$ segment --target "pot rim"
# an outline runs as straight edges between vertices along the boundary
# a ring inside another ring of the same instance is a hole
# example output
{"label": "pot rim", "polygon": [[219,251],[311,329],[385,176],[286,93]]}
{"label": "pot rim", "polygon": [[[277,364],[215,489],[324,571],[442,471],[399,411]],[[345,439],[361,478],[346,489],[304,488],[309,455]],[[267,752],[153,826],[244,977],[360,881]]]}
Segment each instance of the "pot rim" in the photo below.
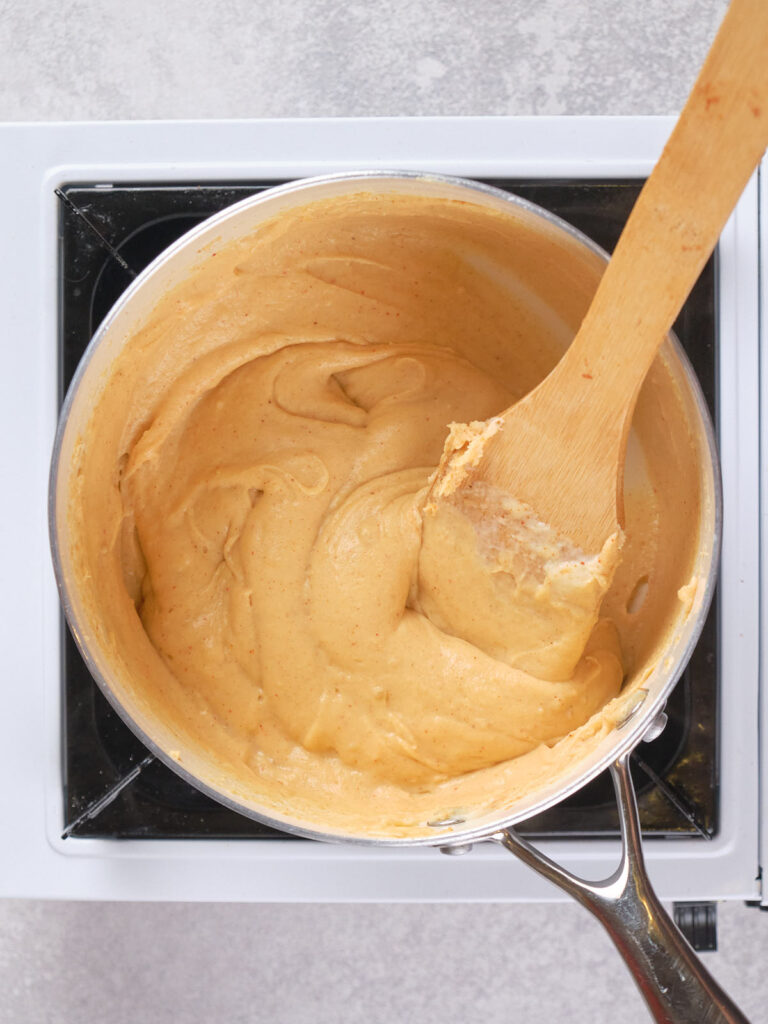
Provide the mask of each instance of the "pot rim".
{"label": "pot rim", "polygon": [[62,449],[76,398],[94,355],[116,319],[145,283],[180,252],[213,233],[223,223],[241,215],[243,211],[283,196],[311,192],[319,186],[337,183],[383,184],[391,181],[434,182],[460,190],[479,193],[534,215],[607,262],[610,255],[580,230],[537,204],[485,182],[454,175],[408,170],[361,170],[301,178],[268,188],[221,210],[191,229],[158,255],[123,292],[94,333],[73,376],[61,408],[52,451],[48,495],[48,526],[53,565],[60,600],[76,645],[93,678],[119,717],[157,758],[195,788],[229,809],[283,832],[318,841],[377,847],[458,846],[486,839],[559,803],[607,769],[614,761],[638,745],[663,708],[687,664],[699,638],[714,595],[722,537],[722,482],[714,428],[704,396],[688,356],[672,330],[666,339],[678,361],[704,433],[712,471],[714,515],[711,555],[699,609],[687,629],[688,638],[653,700],[643,699],[614,730],[618,739],[604,755],[570,783],[522,811],[492,820],[461,829],[459,823],[435,825],[435,834],[413,837],[364,836],[309,828],[254,809],[203,780],[177,761],[136,722],[98,665],[85,638],[63,567],[57,517]]}

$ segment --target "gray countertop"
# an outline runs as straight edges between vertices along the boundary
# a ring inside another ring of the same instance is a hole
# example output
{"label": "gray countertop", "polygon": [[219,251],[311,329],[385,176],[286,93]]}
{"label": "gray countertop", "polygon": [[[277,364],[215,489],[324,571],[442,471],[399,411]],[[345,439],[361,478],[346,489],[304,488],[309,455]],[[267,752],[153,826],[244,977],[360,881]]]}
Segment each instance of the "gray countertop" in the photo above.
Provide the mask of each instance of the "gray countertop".
{"label": "gray countertop", "polygon": [[[193,0],[52,2],[0,0],[0,121],[308,116],[526,114],[672,114],[678,112],[726,6],[724,0],[573,0],[391,0],[382,3],[299,0],[292,4],[227,0],[204,5]],[[301,1022],[484,1021],[642,1022],[650,1018],[601,927],[576,905],[232,905],[57,903],[18,900],[0,902],[0,1021],[157,1021]],[[768,1021],[768,915],[735,903],[719,907],[720,950],[705,961],[754,1022]]]}
{"label": "gray countertop", "polygon": [[298,0],[290,5],[273,0],[225,0],[207,5],[193,0],[83,0],[59,4],[53,0],[1,1],[0,6],[0,120],[45,120],[313,116],[525,114],[669,114],[678,112],[726,7],[724,0],[493,0],[360,0],[344,4],[334,0]]}
{"label": "gray countertop", "polygon": [[[232,1024],[455,1024],[480,1021],[486,1024],[647,1024],[649,1014],[608,938],[582,908],[574,905],[297,905],[54,903],[12,901],[0,906],[0,1019],[4,1022],[107,1022],[111,1024],[213,1022]],[[768,960],[768,913],[727,903],[719,908],[720,952],[703,954],[706,964],[754,1023],[767,1021],[765,965]]]}

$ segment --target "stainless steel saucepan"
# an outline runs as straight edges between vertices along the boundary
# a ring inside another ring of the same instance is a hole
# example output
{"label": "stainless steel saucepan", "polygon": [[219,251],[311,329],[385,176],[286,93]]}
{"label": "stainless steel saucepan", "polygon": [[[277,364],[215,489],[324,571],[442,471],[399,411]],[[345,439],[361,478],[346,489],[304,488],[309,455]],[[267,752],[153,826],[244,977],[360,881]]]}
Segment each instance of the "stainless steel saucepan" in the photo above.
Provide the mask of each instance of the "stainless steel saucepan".
{"label": "stainless steel saucepan", "polygon": [[[658,358],[680,394],[679,423],[690,435],[700,500],[695,574],[699,581],[696,601],[686,610],[683,602],[653,669],[625,684],[624,710],[611,730],[598,731],[556,779],[543,781],[492,811],[476,815],[437,816],[409,834],[387,837],[324,830],[322,823],[279,814],[252,795],[231,786],[207,765],[204,751],[183,748],[185,739],[138,697],[125,664],[103,638],[109,633],[98,620],[110,614],[87,599],[88,580],[78,579],[73,567],[76,532],[68,512],[75,475],[76,453],[87,433],[91,412],[114,360],[164,294],[197,268],[216,248],[249,235],[268,219],[316,200],[360,192],[417,194],[480,204],[508,215],[511,245],[516,224],[541,236],[538,273],[556,276],[558,286],[547,291],[549,307],[541,321],[567,321],[575,306],[584,310],[608,257],[581,233],[542,209],[490,186],[455,178],[409,172],[371,172],[307,179],[268,190],[231,207],[194,229],[157,258],[124,294],[97,331],[76,374],[64,404],[54,448],[50,488],[50,527],[54,565],[64,610],[79,648],[95,679],[116,710],[153,753],[193,785],[228,806],[279,829],[318,840],[399,846],[428,845],[459,853],[478,841],[496,841],[586,906],[607,929],[634,976],[656,1020],[671,1022],[744,1021],[744,1017],[707,973],[654,894],[644,868],[636,803],[628,766],[631,749],[661,729],[664,704],[684,668],[701,631],[714,589],[721,528],[721,503],[718,461],[712,425],[697,380],[677,340],[670,335]],[[557,866],[518,835],[513,826],[564,799],[607,768],[613,774],[624,848],[616,872],[603,882],[585,882]],[[530,292],[531,307],[541,317],[542,295]]]}

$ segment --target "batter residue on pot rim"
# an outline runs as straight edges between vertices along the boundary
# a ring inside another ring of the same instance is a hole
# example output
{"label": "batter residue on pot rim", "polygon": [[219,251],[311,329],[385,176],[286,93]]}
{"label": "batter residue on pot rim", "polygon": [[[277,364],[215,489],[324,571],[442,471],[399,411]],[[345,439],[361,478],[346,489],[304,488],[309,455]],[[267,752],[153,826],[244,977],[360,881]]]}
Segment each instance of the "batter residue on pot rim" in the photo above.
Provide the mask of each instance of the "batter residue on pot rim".
{"label": "batter residue on pot rim", "polygon": [[[517,228],[527,259],[509,241],[507,218],[478,206],[444,200],[359,194],[285,214],[240,241],[221,248],[164,298],[117,358],[82,441],[71,505],[76,567],[102,643],[110,650],[135,702],[176,730],[183,760],[208,759],[210,777],[273,813],[303,815],[342,830],[387,835],[407,830],[440,807],[483,807],[550,775],[613,721],[609,710],[626,673],[645,671],[663,640],[669,616],[678,614],[676,592],[691,578],[699,497],[695,472],[667,442],[670,415],[681,415],[662,367],[641,398],[629,459],[626,538],[618,571],[616,537],[592,560],[541,535],[552,551],[547,572],[534,578],[504,554],[514,533],[474,529],[487,520],[487,496],[479,495],[456,525],[430,515],[429,488],[451,424],[490,419],[526,391],[549,369],[578,323],[580,299],[546,313],[546,244],[523,224]],[[505,601],[523,588],[541,626],[538,634],[504,616]],[[447,610],[439,605],[440,580],[453,571],[462,573],[463,606]],[[650,582],[641,610],[627,609],[631,594],[644,577]],[[689,508],[671,497],[685,474]]]}

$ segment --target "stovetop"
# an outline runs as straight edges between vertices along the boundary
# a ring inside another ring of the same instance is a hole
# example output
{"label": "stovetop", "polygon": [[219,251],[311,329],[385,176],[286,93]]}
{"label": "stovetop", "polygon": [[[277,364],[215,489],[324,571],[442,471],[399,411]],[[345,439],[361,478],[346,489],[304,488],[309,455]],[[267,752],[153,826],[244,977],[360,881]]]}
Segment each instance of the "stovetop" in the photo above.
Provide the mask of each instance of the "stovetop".
{"label": "stovetop", "polygon": [[[432,848],[391,848],[273,839],[164,838],[180,823],[198,828],[221,810],[197,801],[187,809],[150,793],[159,766],[151,764],[76,838],[62,839],[62,831],[92,799],[108,792],[128,763],[143,764],[143,748],[104,749],[96,723],[105,706],[87,674],[64,684],[61,614],[47,539],[48,474],[60,391],[60,301],[65,291],[82,305],[67,325],[69,343],[82,346],[110,300],[105,294],[93,310],[89,290],[109,273],[103,243],[92,239],[68,267],[66,288],[60,275],[64,253],[61,229],[68,220],[55,189],[105,184],[102,208],[82,194],[106,240],[122,247],[145,219],[163,221],[169,211],[151,205],[148,218],[120,221],[117,189],[138,183],[135,205],[184,183],[212,182],[230,202],[258,185],[331,172],[392,169],[541,184],[534,196],[546,206],[545,185],[586,180],[619,185],[648,176],[673,125],[673,118],[468,118],[298,119],[17,125],[0,126],[0,183],[7,198],[0,241],[0,298],[6,342],[0,386],[0,429],[5,437],[3,476],[8,498],[0,507],[6,587],[0,589],[4,685],[0,690],[0,805],[10,841],[0,845],[0,896],[66,899],[298,901],[553,901],[566,897],[494,843],[477,843],[469,857],[444,857]],[[768,509],[768,416],[768,365],[759,358],[768,341],[768,317],[758,317],[768,293],[768,203],[768,165],[750,182],[722,236],[714,274],[717,359],[707,341],[698,348],[715,362],[715,385],[706,366],[697,370],[716,407],[724,509],[717,607],[691,668],[672,696],[669,732],[638,751],[645,762],[664,745],[675,766],[663,773],[696,812],[716,786],[720,796],[703,826],[714,838],[659,839],[645,843],[645,863],[662,900],[761,899],[760,864],[768,864],[768,700],[761,699],[761,677],[768,675],[768,646],[759,642],[768,629],[768,572],[761,568],[761,509]],[[602,832],[599,839],[548,838],[536,844],[563,867],[587,878],[608,877],[619,862],[620,844]],[[693,709],[693,730],[709,737],[690,757],[706,770],[693,778],[679,745],[676,716]],[[194,186],[170,215],[205,216],[219,205]],[[85,722],[92,735],[77,754],[66,745],[71,722]],[[140,832],[152,801],[156,819],[145,833],[157,839],[108,838]],[[667,796],[642,794],[644,823],[649,831],[648,803],[666,804]],[[127,803],[139,812],[138,819],[115,824]],[[587,233],[610,245],[598,217]],[[712,339],[708,328],[694,326],[690,338]],[[133,744],[133,737],[116,721],[114,731]],[[566,813],[580,822],[581,807],[573,803]],[[222,830],[251,826],[230,818]],[[606,819],[611,814],[601,797],[594,802]]]}
{"label": "stovetop", "polygon": [[[72,837],[156,838],[291,838],[223,807],[199,792],[150,755],[102,696],[63,626],[64,720],[64,819]],[[67,183],[61,187],[59,215],[59,312],[62,397],[88,341],[118,296],[156,255],[205,217],[277,181],[216,184],[139,184]],[[716,600],[695,653],[667,705],[668,723],[661,736],[632,754],[642,827],[646,836],[713,837],[719,826],[718,662],[718,618]],[[641,185],[637,180],[487,180],[553,211],[611,251]],[[580,838],[616,835],[618,825],[612,785],[605,774],[570,798],[519,827],[531,836]],[[694,366],[712,415],[716,415],[716,306],[717,256],[708,264],[674,328]],[[112,800],[103,799],[120,789]]]}

